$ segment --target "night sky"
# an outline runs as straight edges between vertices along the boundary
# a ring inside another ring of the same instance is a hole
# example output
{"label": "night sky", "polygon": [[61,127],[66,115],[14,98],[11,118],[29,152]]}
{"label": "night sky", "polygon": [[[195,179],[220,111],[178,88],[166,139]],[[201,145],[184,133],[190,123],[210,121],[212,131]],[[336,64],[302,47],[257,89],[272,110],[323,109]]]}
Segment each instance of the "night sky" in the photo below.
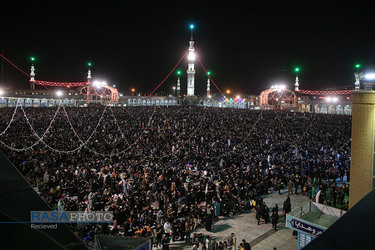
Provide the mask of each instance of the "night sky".
{"label": "night sky", "polygon": [[[353,69],[355,63],[363,64],[363,70],[368,71],[375,62],[375,5],[369,1],[294,1],[262,1],[257,3],[252,1],[241,2],[229,1],[172,1],[168,3],[161,1],[81,1],[71,2],[49,1],[49,4],[41,4],[37,1],[2,1],[0,11],[0,52],[26,72],[30,72],[29,57],[36,56],[36,79],[41,80],[69,82],[85,81],[87,74],[87,62],[93,62],[92,73],[94,79],[101,79],[117,86],[122,93],[133,88],[145,94],[150,93],[168,74],[177,63],[189,46],[190,33],[189,24],[195,24],[194,37],[196,51],[206,69],[210,71],[212,79],[222,90],[231,89],[233,93],[257,94],[274,84],[284,83],[293,90],[294,76],[293,68],[297,66],[301,67],[300,80],[300,89],[317,89],[354,85]],[[7,87],[20,88],[28,88],[28,78],[5,61],[0,79]],[[196,61],[196,95],[205,94],[206,78],[200,64]],[[177,78],[174,72],[159,89],[170,93]],[[186,58],[177,68],[182,71],[182,93],[186,93],[186,73],[187,63]],[[218,92],[212,84],[211,92]]]}

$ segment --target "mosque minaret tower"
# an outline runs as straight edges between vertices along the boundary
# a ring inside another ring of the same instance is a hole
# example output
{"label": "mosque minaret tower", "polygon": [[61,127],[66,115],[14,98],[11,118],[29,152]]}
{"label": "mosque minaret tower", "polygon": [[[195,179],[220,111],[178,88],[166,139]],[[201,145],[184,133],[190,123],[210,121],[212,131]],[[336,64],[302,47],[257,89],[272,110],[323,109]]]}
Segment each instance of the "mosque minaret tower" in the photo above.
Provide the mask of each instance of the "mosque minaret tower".
{"label": "mosque minaret tower", "polygon": [[187,79],[187,96],[194,96],[195,75],[194,63],[195,61],[195,53],[193,37],[193,31],[194,25],[190,25],[191,33],[191,37],[189,43],[188,60]]}

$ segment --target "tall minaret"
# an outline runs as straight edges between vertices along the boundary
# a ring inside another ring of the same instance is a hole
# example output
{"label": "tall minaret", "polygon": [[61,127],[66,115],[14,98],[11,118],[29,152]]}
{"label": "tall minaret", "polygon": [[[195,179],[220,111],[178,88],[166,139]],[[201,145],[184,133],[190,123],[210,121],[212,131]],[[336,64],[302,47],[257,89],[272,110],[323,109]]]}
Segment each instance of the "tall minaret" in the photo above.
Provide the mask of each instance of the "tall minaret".
{"label": "tall minaret", "polygon": [[180,97],[181,95],[180,80],[180,76],[181,72],[179,71],[176,73],[178,74],[177,85],[177,97]]}
{"label": "tall minaret", "polygon": [[295,91],[299,91],[299,80],[298,75],[296,75],[295,84]]}
{"label": "tall minaret", "polygon": [[298,73],[300,69],[301,68],[296,67],[298,68],[295,68],[296,75],[295,84],[295,91],[299,91],[299,82]]}
{"label": "tall minaret", "polygon": [[88,68],[87,80],[87,84],[90,84],[91,82],[91,77],[92,79],[91,74],[91,67],[92,65],[90,61],[88,64],[89,70]]}
{"label": "tall minaret", "polygon": [[191,37],[189,42],[190,46],[189,45],[188,60],[187,79],[187,96],[194,96],[195,75],[194,65],[195,57],[195,53],[193,37],[193,31],[194,25],[190,25],[191,33]]}
{"label": "tall minaret", "polygon": [[207,84],[207,97],[211,96],[210,95],[210,77],[209,79],[210,72],[207,72],[208,77]]}
{"label": "tall minaret", "polygon": [[30,59],[32,63],[31,67],[30,78],[30,90],[35,90],[35,70],[34,63],[35,59],[36,58],[32,57]]}
{"label": "tall minaret", "polygon": [[363,73],[360,73],[359,70],[361,66],[360,64],[356,64],[355,67],[356,71],[354,72],[355,80],[355,90],[360,90],[360,81],[363,76]]}

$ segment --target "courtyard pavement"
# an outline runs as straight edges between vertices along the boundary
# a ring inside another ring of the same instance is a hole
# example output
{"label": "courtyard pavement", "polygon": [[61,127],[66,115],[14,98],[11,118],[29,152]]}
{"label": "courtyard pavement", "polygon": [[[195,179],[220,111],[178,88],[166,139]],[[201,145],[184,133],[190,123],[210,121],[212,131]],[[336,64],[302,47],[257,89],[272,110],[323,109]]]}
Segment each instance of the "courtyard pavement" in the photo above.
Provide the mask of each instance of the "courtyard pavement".
{"label": "courtyard pavement", "polygon": [[[249,242],[253,250],[269,249],[271,250],[275,247],[279,250],[295,250],[297,247],[297,240],[292,235],[293,230],[286,228],[285,225],[284,219],[281,213],[282,207],[287,195],[287,190],[283,190],[281,195],[277,193],[270,194],[264,197],[264,201],[271,210],[275,204],[278,204],[279,210],[279,223],[276,233],[272,228],[271,223],[265,224],[263,219],[258,226],[253,212],[248,212],[228,218],[221,217],[213,224],[211,233],[202,228],[200,228],[195,232],[204,234],[205,236],[209,235],[218,242],[226,240],[233,232],[236,236],[236,250],[243,238],[248,242]],[[308,197],[301,195],[296,195],[294,194],[290,196],[292,208],[293,209],[308,201]],[[186,244],[182,241],[170,242],[170,248],[175,249],[192,249],[192,244]]]}

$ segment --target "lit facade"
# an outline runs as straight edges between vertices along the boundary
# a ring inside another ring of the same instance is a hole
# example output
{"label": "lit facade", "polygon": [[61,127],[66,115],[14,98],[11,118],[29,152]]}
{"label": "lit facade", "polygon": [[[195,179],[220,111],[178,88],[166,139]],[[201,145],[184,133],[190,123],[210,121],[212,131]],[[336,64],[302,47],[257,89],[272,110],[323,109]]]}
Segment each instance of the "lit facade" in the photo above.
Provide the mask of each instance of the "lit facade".
{"label": "lit facade", "polygon": [[350,177],[349,208],[353,207],[353,206],[373,189],[375,185],[374,145],[375,141],[374,139],[375,133],[375,91],[353,91],[352,96],[353,111],[352,114],[352,132],[351,155]]}

